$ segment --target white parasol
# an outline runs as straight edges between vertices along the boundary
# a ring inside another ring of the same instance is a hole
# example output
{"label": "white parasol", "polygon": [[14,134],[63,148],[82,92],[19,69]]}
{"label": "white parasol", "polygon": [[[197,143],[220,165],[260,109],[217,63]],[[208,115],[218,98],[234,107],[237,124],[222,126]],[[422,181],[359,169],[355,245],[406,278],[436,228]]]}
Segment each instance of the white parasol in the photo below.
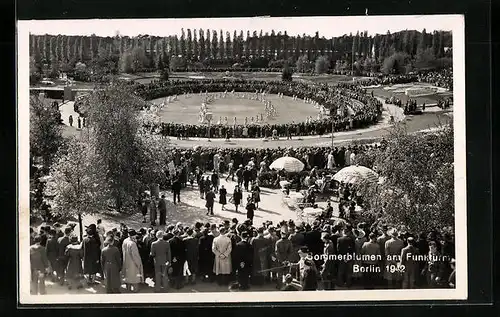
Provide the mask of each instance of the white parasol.
{"label": "white parasol", "polygon": [[284,169],[285,171],[290,172],[299,172],[303,170],[304,168],[304,164],[299,160],[295,158],[287,156],[279,158],[273,162],[270,166],[271,169],[280,170]]}
{"label": "white parasol", "polygon": [[352,165],[354,166],[349,166],[342,169],[333,176],[333,179],[339,182],[341,182],[353,184],[372,183],[376,184],[378,182],[379,178],[378,174],[372,170],[366,167],[357,165]]}

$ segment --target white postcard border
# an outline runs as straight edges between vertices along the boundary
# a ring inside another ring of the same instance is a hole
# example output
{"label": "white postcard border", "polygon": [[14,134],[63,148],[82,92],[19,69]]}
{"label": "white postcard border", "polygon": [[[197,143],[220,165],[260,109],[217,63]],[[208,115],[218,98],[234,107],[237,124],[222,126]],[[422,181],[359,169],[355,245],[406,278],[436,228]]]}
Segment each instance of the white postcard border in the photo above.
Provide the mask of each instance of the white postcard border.
{"label": "white postcard border", "polygon": [[[208,304],[221,303],[310,302],[337,301],[384,301],[407,300],[467,300],[468,289],[467,256],[467,230],[466,161],[465,92],[465,32],[464,15],[443,15],[439,17],[449,30],[451,25],[453,43],[454,109],[453,113],[455,137],[454,143],[455,203],[456,289],[378,290],[345,290],[306,292],[233,292],[141,294],[114,294],[30,295],[29,218],[29,84],[29,33],[34,30],[32,21],[19,21],[17,26],[18,54],[17,90],[18,104],[17,110],[18,144],[18,201],[19,215],[18,224],[19,234],[18,239],[19,271],[18,280],[20,304],[78,304],[93,303],[97,304],[112,303],[177,303],[204,303]],[[373,20],[374,16],[367,17],[352,17],[353,23],[369,18]],[[273,25],[278,23],[272,19],[283,19],[289,22],[291,18],[268,18]],[[390,19],[395,17],[387,16],[377,16],[376,19]],[[353,27],[353,32],[361,28]],[[425,19],[426,15],[417,17]],[[333,21],[339,17],[331,17]],[[138,24],[142,20],[135,20]]]}

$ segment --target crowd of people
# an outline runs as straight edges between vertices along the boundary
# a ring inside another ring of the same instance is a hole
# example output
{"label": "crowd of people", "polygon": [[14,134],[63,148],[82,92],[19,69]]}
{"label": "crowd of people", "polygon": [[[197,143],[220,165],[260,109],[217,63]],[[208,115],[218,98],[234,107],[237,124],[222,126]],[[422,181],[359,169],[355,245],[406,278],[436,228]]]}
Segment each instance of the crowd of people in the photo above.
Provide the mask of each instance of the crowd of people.
{"label": "crowd of people", "polygon": [[435,86],[447,89],[451,91],[453,90],[453,72],[451,68],[447,68],[442,70],[434,71],[421,71],[417,73],[413,73],[397,75],[380,75],[365,79],[358,80],[357,82],[363,86],[388,85],[399,84],[404,84],[416,82],[419,82],[431,84]]}
{"label": "crowd of people", "polygon": [[[341,131],[365,127],[376,122],[380,117],[382,110],[382,103],[372,96],[366,94],[365,90],[354,84],[344,83],[334,86],[323,84],[309,84],[298,82],[275,82],[251,80],[199,80],[177,81],[166,83],[157,82],[137,85],[136,92],[146,100],[150,100],[171,95],[189,94],[202,92],[206,93],[228,91],[274,94],[288,96],[299,99],[307,100],[325,107],[331,113],[330,118],[317,119],[306,122],[282,124],[255,124],[248,122],[244,124],[213,124],[209,127],[200,125],[192,125],[164,122],[158,127],[152,127],[152,130],[158,130],[162,135],[182,137],[202,137],[225,138],[239,137],[260,138],[276,136],[289,138],[293,136],[320,135],[331,132],[332,128],[332,119],[334,131]],[[347,114],[347,107],[352,109],[353,99],[359,104],[363,104],[363,107],[353,107],[354,114]]]}
{"label": "crowd of people", "polygon": [[154,292],[167,292],[172,288],[179,289],[199,282],[226,285],[232,290],[244,290],[265,286],[285,291],[304,291],[361,288],[369,289],[378,288],[455,288],[454,237],[450,231],[410,232],[403,226],[391,227],[379,222],[370,223],[341,221],[332,217],[333,207],[329,204],[313,222],[309,223],[283,220],[278,223],[268,221],[256,226],[250,218],[240,223],[235,217],[230,221],[184,224],[167,222],[163,225],[131,228],[124,224],[106,231],[99,220],[86,228],[86,234],[81,242],[74,232],[74,225],[44,225],[30,231],[31,294],[46,294],[45,280],[49,279],[69,288],[82,288],[100,281],[105,287],[107,293],[120,293],[123,282],[129,292],[139,292],[150,287],[145,283],[148,278],[154,281]]}
{"label": "crowd of people", "polygon": [[[370,223],[358,221],[350,216],[356,205],[362,204],[355,188],[346,184],[340,188],[338,209],[335,213],[330,202],[316,218],[309,222],[286,220],[276,223],[267,221],[260,225],[254,224],[253,213],[259,208],[261,183],[258,176],[269,170],[269,162],[286,154],[300,159],[305,165],[305,172],[295,174],[300,185],[305,178],[320,178],[320,170],[331,171],[338,167],[355,164],[357,155],[361,152],[384,147],[383,143],[372,145],[359,145],[331,149],[326,147],[287,149],[223,149],[201,148],[185,150],[174,149],[167,165],[167,173],[172,181],[166,189],[172,189],[173,203],[181,203],[181,187],[197,184],[201,198],[206,201],[207,214],[213,215],[216,198],[221,206],[231,203],[246,209],[246,221],[240,222],[235,218],[230,221],[185,224],[169,222],[166,209],[167,192],[152,191],[138,200],[138,210],[144,217],[144,228],[131,228],[123,224],[106,232],[100,220],[86,228],[86,234],[81,241],[74,231],[74,225],[42,225],[39,229],[31,228],[31,294],[45,293],[45,280],[50,279],[69,288],[81,288],[98,281],[104,285],[107,293],[119,293],[124,282],[129,292],[137,292],[149,287],[144,282],[149,278],[153,281],[155,292],[166,292],[172,288],[181,289],[187,284],[202,282],[226,285],[232,290],[265,287],[283,290],[332,290],[336,288],[435,288],[454,287],[454,233],[447,229],[430,232],[410,232],[403,226],[390,227],[376,220]],[[231,193],[219,183],[221,176],[235,181],[235,188]],[[274,171],[286,179],[291,176],[283,171]]]}

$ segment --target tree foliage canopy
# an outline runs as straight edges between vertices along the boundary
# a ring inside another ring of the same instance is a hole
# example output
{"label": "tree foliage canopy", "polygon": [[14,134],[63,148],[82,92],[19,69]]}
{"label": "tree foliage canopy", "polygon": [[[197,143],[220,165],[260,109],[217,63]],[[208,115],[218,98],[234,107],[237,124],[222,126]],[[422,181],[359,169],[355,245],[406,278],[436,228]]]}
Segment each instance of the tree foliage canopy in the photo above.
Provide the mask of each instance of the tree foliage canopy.
{"label": "tree foliage canopy", "polygon": [[382,216],[383,221],[396,225],[407,225],[413,232],[428,231],[454,225],[454,138],[452,126],[445,126],[436,132],[424,134],[408,134],[402,130],[398,130],[388,139],[384,149],[373,156],[362,158],[362,154],[356,159],[370,161],[374,157],[373,167],[385,181],[371,190],[366,194],[368,210]]}
{"label": "tree foliage canopy", "polygon": [[57,105],[51,104],[46,100],[37,96],[30,96],[30,151],[32,156],[37,156],[42,158],[46,167],[50,166],[51,161],[59,148],[63,144],[63,140],[61,126],[61,116]]}
{"label": "tree foliage canopy", "polygon": [[137,194],[137,189],[139,185],[138,174],[139,167],[137,166],[136,159],[139,151],[136,139],[140,124],[138,117],[138,112],[146,103],[130,91],[130,87],[123,84],[113,84],[102,90],[97,90],[92,93],[89,99],[90,106],[88,110],[90,132],[95,139],[95,151],[107,169],[107,179],[118,210],[124,205],[130,203],[129,199]]}
{"label": "tree foliage canopy", "polygon": [[64,148],[59,151],[58,156],[51,168],[52,179],[47,185],[47,191],[54,196],[52,212],[57,216],[66,217],[73,217],[77,215],[90,214],[103,210],[107,204],[108,195],[106,180],[106,172],[102,163],[97,155],[92,145],[88,140],[72,138]]}

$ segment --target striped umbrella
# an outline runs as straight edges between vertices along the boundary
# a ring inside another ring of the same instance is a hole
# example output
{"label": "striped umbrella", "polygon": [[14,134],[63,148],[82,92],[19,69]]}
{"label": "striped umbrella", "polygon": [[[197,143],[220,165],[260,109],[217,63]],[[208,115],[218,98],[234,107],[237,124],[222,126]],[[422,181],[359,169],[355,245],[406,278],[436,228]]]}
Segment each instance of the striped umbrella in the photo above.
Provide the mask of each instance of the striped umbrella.
{"label": "striped umbrella", "polygon": [[333,176],[333,179],[339,182],[349,183],[357,185],[365,183],[372,183],[376,184],[378,182],[379,178],[378,174],[372,170],[366,167],[357,165],[352,165],[342,169]]}
{"label": "striped umbrella", "polygon": [[290,172],[299,172],[303,170],[304,168],[304,164],[299,160],[293,157],[286,156],[284,157],[279,158],[273,162],[270,166],[271,169],[280,170],[284,169],[285,171]]}

